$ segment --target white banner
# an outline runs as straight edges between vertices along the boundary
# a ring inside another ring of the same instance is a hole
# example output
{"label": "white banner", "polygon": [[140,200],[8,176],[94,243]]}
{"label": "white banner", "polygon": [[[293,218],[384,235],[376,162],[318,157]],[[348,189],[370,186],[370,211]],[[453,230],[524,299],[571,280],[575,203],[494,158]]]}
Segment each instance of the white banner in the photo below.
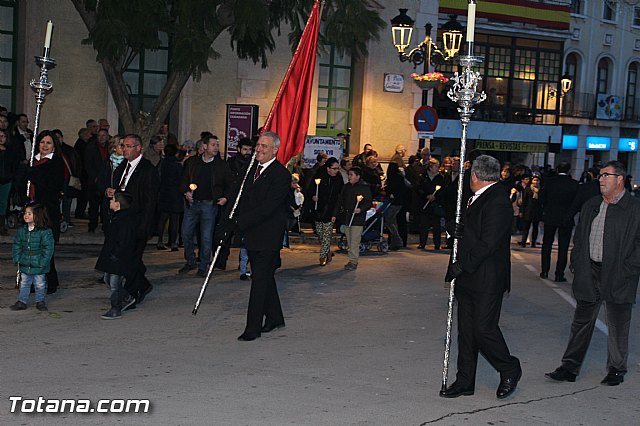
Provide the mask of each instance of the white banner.
{"label": "white banner", "polygon": [[334,157],[339,160],[341,160],[343,156],[342,146],[340,138],[327,136],[307,136],[303,154],[304,160],[306,167],[312,167],[316,162],[317,155],[323,152],[327,154],[330,157]]}

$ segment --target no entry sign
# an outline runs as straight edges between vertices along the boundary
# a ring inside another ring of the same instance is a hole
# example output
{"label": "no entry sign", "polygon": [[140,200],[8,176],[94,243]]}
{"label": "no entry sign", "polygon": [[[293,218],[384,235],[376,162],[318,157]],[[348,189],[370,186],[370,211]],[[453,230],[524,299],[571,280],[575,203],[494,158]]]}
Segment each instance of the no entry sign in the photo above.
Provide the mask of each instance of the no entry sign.
{"label": "no entry sign", "polygon": [[419,132],[433,132],[436,130],[438,122],[438,117],[437,112],[434,107],[426,106],[419,107],[414,116],[414,123],[415,129]]}

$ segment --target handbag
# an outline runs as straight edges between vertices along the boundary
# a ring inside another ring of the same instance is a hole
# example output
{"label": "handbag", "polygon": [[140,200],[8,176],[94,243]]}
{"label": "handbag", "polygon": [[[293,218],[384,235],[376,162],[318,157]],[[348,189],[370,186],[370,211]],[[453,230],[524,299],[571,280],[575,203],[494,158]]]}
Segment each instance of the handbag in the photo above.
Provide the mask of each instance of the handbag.
{"label": "handbag", "polygon": [[81,181],[78,177],[72,176],[71,175],[68,184],[68,186],[77,190],[80,191],[82,190],[82,186]]}
{"label": "handbag", "polygon": [[82,187],[81,180],[77,177],[71,175],[71,169],[69,164],[66,158],[65,159],[64,155],[61,156],[66,166],[68,171],[69,171],[70,177],[68,184],[68,186],[75,189],[79,191],[81,191]]}

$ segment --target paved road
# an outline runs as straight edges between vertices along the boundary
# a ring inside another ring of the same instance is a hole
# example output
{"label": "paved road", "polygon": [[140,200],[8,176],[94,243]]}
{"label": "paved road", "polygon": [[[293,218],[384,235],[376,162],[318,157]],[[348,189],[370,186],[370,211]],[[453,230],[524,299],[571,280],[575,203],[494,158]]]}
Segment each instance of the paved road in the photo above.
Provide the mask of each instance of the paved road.
{"label": "paved road", "polygon": [[[340,254],[325,268],[316,265],[318,247],[304,244],[283,252],[283,270],[277,274],[287,326],[253,342],[237,342],[244,325],[249,282],[240,281],[233,260],[228,271],[217,272],[197,316],[190,315],[202,281],[192,276],[180,279],[175,273],[182,264],[181,253],[160,252],[151,247],[145,255],[155,289],[140,307],[114,322],[99,319],[108,306],[108,289],[94,280],[99,276],[92,269],[99,246],[60,246],[58,258],[62,289],[48,300],[50,313],[9,311],[8,306],[15,301],[14,272],[9,260],[10,245],[0,244],[0,335],[2,340],[0,386],[0,424],[54,425],[58,424],[107,425],[119,424],[162,425],[319,425],[520,424],[524,425],[611,424],[638,424],[640,383],[637,315],[633,318],[628,380],[616,389],[598,385],[605,374],[606,338],[603,330],[596,330],[581,377],[574,383],[548,383],[542,374],[555,368],[565,347],[572,311],[569,285],[539,279],[539,249],[521,249],[513,244],[513,291],[504,304],[501,326],[513,353],[521,359],[525,375],[514,397],[500,402],[494,397],[499,377],[483,359],[479,361],[476,395],[452,400],[439,399],[448,290],[442,282],[448,254],[406,250],[386,255],[374,253],[362,258],[358,271],[346,272],[341,268],[347,260]],[[55,398],[108,399],[150,399],[150,414],[10,414],[10,396]]]}

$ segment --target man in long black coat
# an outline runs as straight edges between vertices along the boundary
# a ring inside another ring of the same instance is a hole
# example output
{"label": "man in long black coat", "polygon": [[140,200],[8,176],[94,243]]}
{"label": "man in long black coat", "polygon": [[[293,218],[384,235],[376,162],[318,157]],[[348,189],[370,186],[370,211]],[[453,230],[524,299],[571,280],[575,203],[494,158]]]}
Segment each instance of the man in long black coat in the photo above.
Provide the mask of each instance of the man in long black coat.
{"label": "man in long black coat", "polygon": [[474,193],[464,215],[464,227],[459,244],[457,261],[450,266],[447,279],[455,278],[455,295],[458,302],[458,353],[456,381],[448,388],[440,392],[440,397],[453,398],[474,393],[478,354],[481,353],[500,374],[501,380],[496,394],[499,399],[507,397],[515,390],[522,373],[519,360],[511,355],[498,324],[504,292],[510,291],[510,231],[513,212],[509,197],[503,186],[496,183],[500,175],[500,163],[494,158],[483,154],[475,160],[471,169],[471,189]]}
{"label": "man in long black coat", "polygon": [[589,199],[582,208],[579,222],[574,237],[574,245],[571,255],[571,267],[574,273],[573,290],[576,306],[568,344],[560,367],[545,376],[557,381],[575,381],[587,351],[602,302],[605,301],[606,321],[608,328],[608,352],[607,363],[608,373],[601,383],[612,387],[623,382],[627,370],[628,344],[632,307],[635,302],[640,272],[640,201],[624,189],[626,171],[621,162],[611,161],[601,169],[599,179],[602,196]]}
{"label": "man in long black coat", "polygon": [[138,225],[135,240],[134,256],[131,261],[136,265],[135,273],[127,281],[125,288],[136,300],[136,304],[141,303],[153,287],[145,276],[146,268],[142,259],[145,247],[156,226],[155,213],[159,187],[159,177],[157,169],[146,159],[142,157],[142,140],[138,135],[130,134],[123,138],[125,160],[118,167],[114,173],[114,181],[119,183],[118,188],[106,188],[106,197],[112,197],[115,191],[124,191],[132,196],[132,211],[138,215]]}
{"label": "man in long black coat", "polygon": [[568,259],[568,252],[574,221],[573,217],[568,215],[578,188],[578,182],[569,176],[570,164],[562,161],[557,168],[558,175],[546,180],[540,192],[539,200],[543,209],[544,230],[541,257],[541,269],[540,277],[547,278],[551,262],[551,253],[556,231],[558,235],[558,252],[555,273],[555,282],[566,282],[567,280],[564,275]]}
{"label": "man in long black coat", "polygon": [[245,331],[237,339],[243,341],[251,341],[274,329],[284,327],[285,323],[279,298],[274,274],[279,260],[279,255],[285,233],[288,207],[287,202],[291,189],[291,176],[287,169],[275,158],[280,145],[279,135],[271,132],[264,132],[256,143],[256,161],[251,168],[241,196],[237,215],[238,227],[243,234],[252,270],[252,280]]}

